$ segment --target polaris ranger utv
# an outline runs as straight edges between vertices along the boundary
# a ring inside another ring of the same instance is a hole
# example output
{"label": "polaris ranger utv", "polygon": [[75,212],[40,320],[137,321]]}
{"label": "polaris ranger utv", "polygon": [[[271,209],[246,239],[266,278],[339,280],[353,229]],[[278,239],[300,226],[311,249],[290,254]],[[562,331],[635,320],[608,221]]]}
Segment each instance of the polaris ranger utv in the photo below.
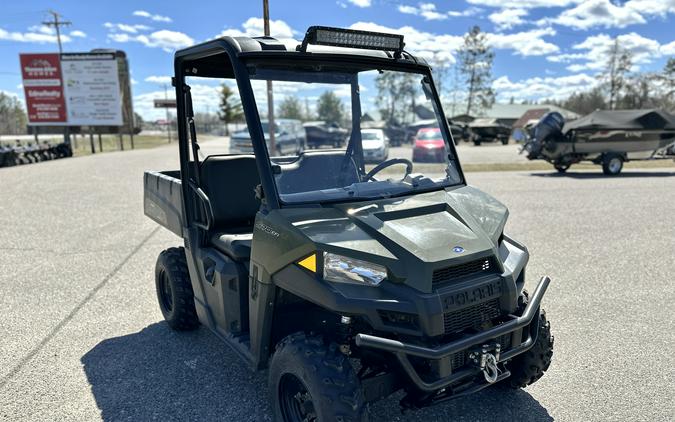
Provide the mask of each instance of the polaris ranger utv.
{"label": "polaris ranger utv", "polygon": [[[368,404],[403,389],[402,409],[416,409],[470,394],[494,384],[520,388],[537,381],[549,367],[554,340],[540,304],[551,280],[543,276],[530,296],[524,291],[527,248],[503,233],[508,213],[505,205],[466,184],[428,63],[403,50],[403,36],[323,27],[310,27],[301,45],[288,47],[274,38],[224,37],[178,51],[174,57],[179,139],[180,171],[145,172],[144,213],[182,238],[185,247],[166,249],[156,263],[156,287],[160,308],[168,324],[176,330],[190,330],[202,323],[256,370],[268,369],[274,416],[279,421],[360,421],[368,418]],[[343,119],[350,122],[350,135],[345,148],[306,150],[290,156],[277,156],[272,139],[265,139],[260,117],[267,112],[265,83],[272,81],[278,99],[286,92],[304,92],[309,100],[323,91],[344,99]],[[391,147],[388,160],[375,165],[364,164],[360,117],[379,108],[374,85],[398,79],[410,85],[411,93],[393,95],[392,109],[402,121],[411,121],[415,103],[434,111],[445,145],[446,156],[442,163],[412,163],[412,146]],[[226,78],[239,91],[254,154],[204,155],[208,143],[197,143],[190,82],[200,78]]]}

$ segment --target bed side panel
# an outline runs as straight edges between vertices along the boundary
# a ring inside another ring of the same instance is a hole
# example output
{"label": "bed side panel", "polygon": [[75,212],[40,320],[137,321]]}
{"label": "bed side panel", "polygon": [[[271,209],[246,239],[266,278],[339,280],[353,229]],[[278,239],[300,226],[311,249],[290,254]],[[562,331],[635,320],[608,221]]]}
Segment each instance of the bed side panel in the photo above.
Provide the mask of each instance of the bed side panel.
{"label": "bed side panel", "polygon": [[145,215],[182,238],[183,236],[182,223],[182,198],[181,183],[178,171],[167,171],[163,172],[149,171],[144,172],[144,211]]}

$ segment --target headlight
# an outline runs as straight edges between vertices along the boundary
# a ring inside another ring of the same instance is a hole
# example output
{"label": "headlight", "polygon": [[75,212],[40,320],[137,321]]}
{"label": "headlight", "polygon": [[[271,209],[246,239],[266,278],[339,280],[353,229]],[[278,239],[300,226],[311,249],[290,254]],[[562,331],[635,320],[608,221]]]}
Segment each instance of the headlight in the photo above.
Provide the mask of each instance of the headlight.
{"label": "headlight", "polygon": [[324,253],[324,263],[323,278],[330,281],[375,286],[379,285],[387,276],[387,271],[385,267],[364,261],[335,254],[331,253]]}

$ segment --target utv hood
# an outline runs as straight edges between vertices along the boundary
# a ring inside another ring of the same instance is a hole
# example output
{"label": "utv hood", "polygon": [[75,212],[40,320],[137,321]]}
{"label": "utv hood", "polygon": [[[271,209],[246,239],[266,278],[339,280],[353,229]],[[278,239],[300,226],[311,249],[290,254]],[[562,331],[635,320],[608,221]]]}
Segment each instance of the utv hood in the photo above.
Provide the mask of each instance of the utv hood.
{"label": "utv hood", "polygon": [[[296,220],[293,225],[312,241],[320,251],[331,252],[385,265],[396,278],[407,279],[413,275],[429,277],[411,277],[430,280],[434,269],[445,267],[497,255],[498,240],[502,233],[508,214],[506,207],[490,196],[472,187],[466,186],[448,190],[376,201],[341,204],[321,209],[320,218]],[[420,290],[427,290],[427,286],[420,285]]]}

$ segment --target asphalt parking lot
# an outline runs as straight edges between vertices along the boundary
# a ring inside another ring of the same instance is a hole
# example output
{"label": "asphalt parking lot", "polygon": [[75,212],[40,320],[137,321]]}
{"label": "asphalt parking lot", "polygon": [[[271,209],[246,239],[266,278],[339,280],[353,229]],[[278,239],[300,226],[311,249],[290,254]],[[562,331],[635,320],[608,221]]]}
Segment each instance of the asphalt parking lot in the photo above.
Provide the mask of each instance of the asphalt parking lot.
{"label": "asphalt parking lot", "polygon": [[[0,170],[0,420],[207,420],[253,421],[270,420],[265,373],[252,373],[205,328],[188,334],[172,332],[163,321],[154,296],[154,263],[160,251],[181,241],[142,215],[142,170],[175,168],[178,154],[174,147],[104,154]],[[652,421],[675,420],[675,366],[668,360],[675,350],[675,278],[675,170],[671,169],[627,170],[618,177],[608,178],[596,170],[570,171],[566,176],[547,171],[467,173],[468,182],[496,196],[511,209],[507,232],[530,247],[529,287],[542,275],[550,275],[553,281],[544,302],[555,336],[554,363],[543,379],[526,390],[511,392],[488,389],[474,396],[401,416],[396,396],[371,407],[372,419],[389,421],[436,420],[606,421],[611,420]]]}

